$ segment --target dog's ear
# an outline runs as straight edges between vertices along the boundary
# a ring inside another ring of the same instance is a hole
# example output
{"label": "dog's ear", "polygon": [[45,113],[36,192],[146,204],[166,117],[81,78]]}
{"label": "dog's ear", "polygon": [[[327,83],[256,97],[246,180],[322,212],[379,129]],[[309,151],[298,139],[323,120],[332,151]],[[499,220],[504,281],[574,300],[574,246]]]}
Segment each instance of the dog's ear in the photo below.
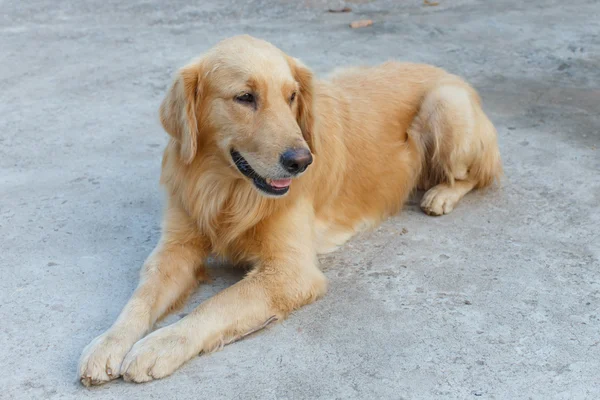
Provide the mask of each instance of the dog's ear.
{"label": "dog's ear", "polygon": [[173,82],[160,106],[160,120],[164,129],[168,133],[178,141],[180,148],[180,156],[183,161],[188,164],[192,162],[197,152],[199,127],[198,128],[199,106],[201,93],[200,82],[200,63],[196,61],[180,69],[175,76]]}
{"label": "dog's ear", "polygon": [[297,120],[302,132],[304,138],[308,144],[312,153],[317,154],[318,141],[315,136],[314,123],[313,96],[313,74],[301,61],[295,58],[288,57],[288,61],[294,77],[299,84]]}

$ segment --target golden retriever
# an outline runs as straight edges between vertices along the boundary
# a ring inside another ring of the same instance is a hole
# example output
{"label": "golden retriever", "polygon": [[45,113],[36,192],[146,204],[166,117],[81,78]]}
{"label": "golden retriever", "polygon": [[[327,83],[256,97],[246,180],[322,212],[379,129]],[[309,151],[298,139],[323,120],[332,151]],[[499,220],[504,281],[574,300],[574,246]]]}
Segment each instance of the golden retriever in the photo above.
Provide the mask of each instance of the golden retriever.
{"label": "golden retriever", "polygon": [[[427,190],[420,207],[431,216],[450,213],[462,197],[474,188],[489,186],[502,173],[495,128],[483,112],[477,92],[459,77],[428,65],[390,62],[375,67],[353,68],[339,72],[328,81],[316,80],[306,66],[267,42],[248,36],[239,36],[222,41],[199,58],[179,70],[160,108],[160,121],[171,138],[164,153],[161,181],[167,189],[168,199],[160,242],[142,267],[140,283],[113,326],[84,348],[77,375],[84,385],[98,385],[121,376],[127,381],[144,382],[167,376],[197,354],[214,350],[289,314],[326,293],[326,280],[318,265],[317,254],[332,251],[361,230],[370,228],[400,210],[409,195],[418,187]],[[206,274],[204,262],[211,254],[238,264],[251,264],[254,268],[240,281],[205,302],[180,321],[146,335],[160,318],[182,305]]]}

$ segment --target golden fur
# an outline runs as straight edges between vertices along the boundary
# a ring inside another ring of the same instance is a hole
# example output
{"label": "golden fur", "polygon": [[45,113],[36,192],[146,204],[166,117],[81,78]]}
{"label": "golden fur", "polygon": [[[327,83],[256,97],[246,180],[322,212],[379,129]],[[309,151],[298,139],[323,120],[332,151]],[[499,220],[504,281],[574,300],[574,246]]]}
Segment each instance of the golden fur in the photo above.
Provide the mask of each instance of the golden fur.
{"label": "golden fur", "polygon": [[[268,43],[246,35],[225,40],[178,72],[160,108],[161,123],[172,137],[164,153],[161,181],[167,189],[168,199],[161,240],[142,268],[140,284],[113,326],[87,346],[80,361],[79,376],[84,385],[99,384],[121,376],[130,381],[141,382],[164,377],[197,354],[218,348],[275,318],[279,320],[325,293],[326,281],[318,267],[317,254],[333,250],[358,231],[377,225],[382,219],[399,211],[411,192],[418,187],[427,191],[420,206],[430,215],[448,214],[463,196],[473,188],[489,186],[502,172],[494,127],[483,112],[477,92],[460,78],[428,65],[389,62],[376,67],[347,69],[327,81],[315,80],[308,68]],[[158,319],[182,304],[205,274],[204,262],[210,253],[239,264],[251,263],[255,267],[244,279],[204,303],[179,322],[146,335]],[[276,198],[263,194],[235,165],[229,150],[238,149],[258,175],[280,180],[279,155],[287,149],[309,147],[315,161],[303,174],[294,179],[287,194]],[[240,93],[253,93],[257,100],[251,106],[235,100]]]}

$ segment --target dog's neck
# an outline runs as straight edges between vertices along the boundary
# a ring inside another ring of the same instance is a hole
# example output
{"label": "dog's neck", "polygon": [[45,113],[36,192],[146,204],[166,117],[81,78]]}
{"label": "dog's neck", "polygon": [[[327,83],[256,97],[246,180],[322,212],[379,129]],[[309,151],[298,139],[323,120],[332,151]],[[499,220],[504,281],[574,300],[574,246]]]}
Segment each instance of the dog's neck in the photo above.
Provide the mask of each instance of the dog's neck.
{"label": "dog's neck", "polygon": [[176,161],[178,156],[175,146],[168,145],[164,155],[161,182],[169,192],[172,200],[178,201],[196,223],[200,234],[205,235],[211,242],[212,246],[216,253],[225,254],[229,253],[233,243],[239,240],[243,235],[251,235],[251,229],[290,200],[288,198],[273,199],[263,196],[248,182],[242,177],[223,168],[220,161],[207,155],[199,154],[194,162],[188,166]]}

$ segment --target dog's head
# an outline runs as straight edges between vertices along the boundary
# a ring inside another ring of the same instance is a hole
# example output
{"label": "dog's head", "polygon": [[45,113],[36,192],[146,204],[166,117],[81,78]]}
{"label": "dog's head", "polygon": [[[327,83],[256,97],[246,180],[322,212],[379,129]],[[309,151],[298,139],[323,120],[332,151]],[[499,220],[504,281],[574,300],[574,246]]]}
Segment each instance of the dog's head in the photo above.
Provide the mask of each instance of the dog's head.
{"label": "dog's head", "polygon": [[279,196],[286,194],[293,179],[303,173],[312,162],[316,144],[313,130],[312,73],[299,61],[288,56],[269,43],[249,36],[239,36],[222,41],[200,58],[179,70],[160,108],[160,117],[164,129],[178,141],[182,162],[191,163],[203,151],[219,152],[223,159],[232,166],[264,195]]}

